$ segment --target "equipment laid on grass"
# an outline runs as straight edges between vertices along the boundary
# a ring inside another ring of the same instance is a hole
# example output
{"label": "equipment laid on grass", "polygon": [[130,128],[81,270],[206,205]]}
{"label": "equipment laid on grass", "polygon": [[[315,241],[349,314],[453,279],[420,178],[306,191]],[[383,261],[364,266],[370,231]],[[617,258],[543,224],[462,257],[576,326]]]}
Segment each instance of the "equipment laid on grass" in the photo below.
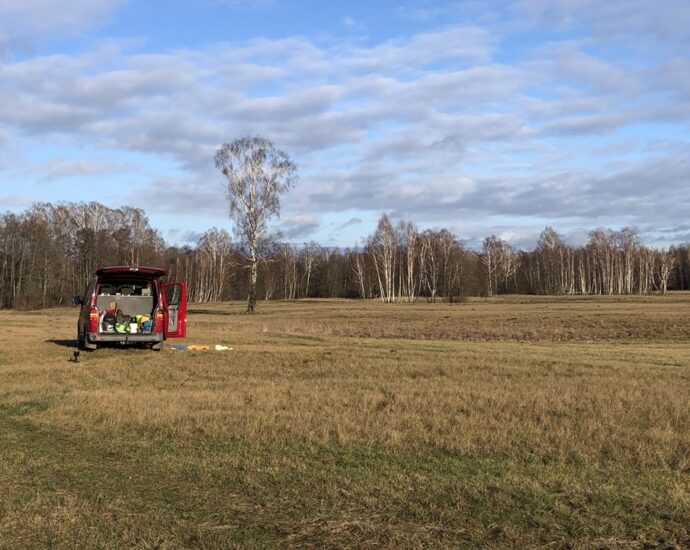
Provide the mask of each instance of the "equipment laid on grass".
{"label": "equipment laid on grass", "polygon": [[[181,351],[208,351],[212,349],[210,345],[174,345],[170,346],[170,350]],[[213,350],[218,351],[228,351],[233,350],[233,348],[225,345],[216,344],[213,348]]]}

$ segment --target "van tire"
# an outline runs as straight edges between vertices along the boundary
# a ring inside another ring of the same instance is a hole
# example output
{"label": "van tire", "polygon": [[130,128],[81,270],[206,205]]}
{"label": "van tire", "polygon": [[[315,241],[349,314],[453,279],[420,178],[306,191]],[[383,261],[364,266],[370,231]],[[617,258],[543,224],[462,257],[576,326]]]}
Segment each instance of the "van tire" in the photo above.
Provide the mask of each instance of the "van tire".
{"label": "van tire", "polygon": [[95,351],[97,348],[97,344],[94,344],[87,342],[86,337],[84,334],[83,336],[79,336],[78,341],[78,346],[81,350],[88,351]]}
{"label": "van tire", "polygon": [[158,342],[160,343],[153,344],[150,346],[150,350],[159,352],[163,350],[164,344],[163,346],[163,342]]}

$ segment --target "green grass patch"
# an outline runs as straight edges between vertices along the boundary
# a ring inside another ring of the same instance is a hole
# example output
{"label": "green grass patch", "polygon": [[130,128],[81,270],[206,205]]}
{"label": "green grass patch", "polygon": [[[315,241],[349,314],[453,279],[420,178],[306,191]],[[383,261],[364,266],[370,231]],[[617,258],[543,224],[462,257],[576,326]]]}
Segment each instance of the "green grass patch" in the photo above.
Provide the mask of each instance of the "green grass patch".
{"label": "green grass patch", "polygon": [[126,548],[134,546],[185,547],[272,546],[287,543],[296,546],[325,547],[358,545],[433,546],[443,545],[526,546],[635,542],[681,544],[687,541],[690,481],[682,473],[614,467],[587,467],[512,460],[504,457],[464,456],[446,452],[410,453],[344,446],[288,445],[253,445],[242,441],[222,444],[201,439],[184,441],[161,439],[147,441],[90,437],[41,428],[4,412],[0,413],[0,437],[15,442],[0,453],[2,463],[12,465],[0,477],[4,490],[0,523],[4,549],[33,546]]}

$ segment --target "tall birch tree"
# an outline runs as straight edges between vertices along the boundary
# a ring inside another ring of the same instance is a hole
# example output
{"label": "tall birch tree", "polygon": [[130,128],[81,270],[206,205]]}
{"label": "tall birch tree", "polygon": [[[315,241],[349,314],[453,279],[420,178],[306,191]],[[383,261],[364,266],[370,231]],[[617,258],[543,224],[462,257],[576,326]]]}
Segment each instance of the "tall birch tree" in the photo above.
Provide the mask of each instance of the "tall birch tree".
{"label": "tall birch tree", "polygon": [[269,139],[258,137],[244,137],[223,145],[215,154],[215,165],[223,174],[227,181],[227,196],[231,218],[235,223],[236,232],[243,240],[248,271],[248,284],[247,313],[254,313],[256,306],[256,290],[258,269],[264,247],[270,237],[268,223],[273,216],[280,216],[280,196],[295,184],[297,177],[297,169],[295,164],[286,153],[276,148]]}

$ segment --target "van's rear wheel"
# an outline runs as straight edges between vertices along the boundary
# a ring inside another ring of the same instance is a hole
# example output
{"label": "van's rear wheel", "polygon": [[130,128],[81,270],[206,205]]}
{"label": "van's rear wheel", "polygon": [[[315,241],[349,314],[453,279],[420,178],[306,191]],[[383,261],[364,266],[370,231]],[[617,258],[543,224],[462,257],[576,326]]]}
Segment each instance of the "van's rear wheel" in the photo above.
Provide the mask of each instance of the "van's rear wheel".
{"label": "van's rear wheel", "polygon": [[156,351],[162,351],[163,349],[163,342],[158,342],[160,343],[152,344],[150,347],[151,350]]}

